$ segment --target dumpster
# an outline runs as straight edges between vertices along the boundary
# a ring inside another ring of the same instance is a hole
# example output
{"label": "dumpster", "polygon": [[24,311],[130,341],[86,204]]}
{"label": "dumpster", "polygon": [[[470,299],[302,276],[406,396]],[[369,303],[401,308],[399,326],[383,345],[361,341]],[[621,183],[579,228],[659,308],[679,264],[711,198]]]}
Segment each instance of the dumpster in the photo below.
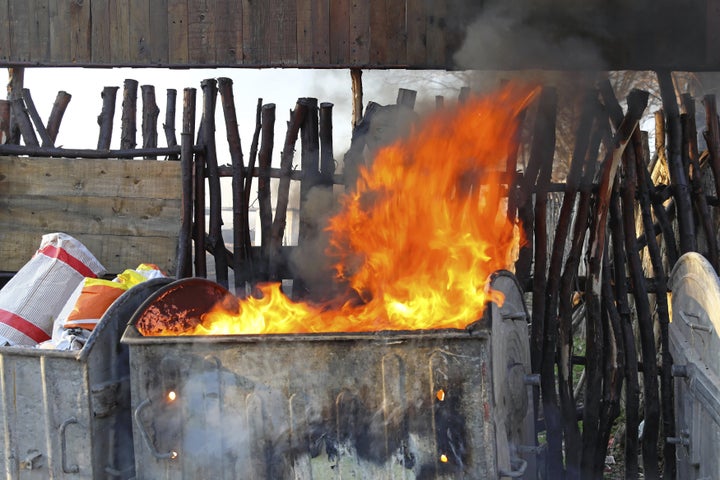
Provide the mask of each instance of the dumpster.
{"label": "dumpster", "polygon": [[483,319],[464,329],[303,334],[142,336],[136,324],[165,313],[188,320],[228,294],[221,286],[202,279],[182,279],[157,291],[137,310],[121,340],[130,347],[134,439],[137,479],[278,479],[293,478],[442,479],[535,478],[533,406],[531,390],[525,384],[529,370],[528,316],[519,287],[511,273],[496,273],[492,285],[505,293],[504,305],[488,304]]}
{"label": "dumpster", "polygon": [[0,347],[0,428],[2,451],[0,458],[0,474],[9,479],[128,479],[135,476],[130,405],[130,377],[127,347],[119,342],[129,317],[152,292],[173,281],[165,277],[143,282],[126,291],[108,308],[81,350],[63,351],[18,347]]}

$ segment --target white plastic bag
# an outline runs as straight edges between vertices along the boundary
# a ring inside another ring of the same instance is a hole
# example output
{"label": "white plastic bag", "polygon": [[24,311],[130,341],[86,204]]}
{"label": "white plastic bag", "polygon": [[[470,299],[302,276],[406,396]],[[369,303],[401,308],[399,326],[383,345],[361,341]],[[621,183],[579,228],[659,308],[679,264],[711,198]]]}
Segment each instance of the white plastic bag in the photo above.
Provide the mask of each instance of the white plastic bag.
{"label": "white plastic bag", "polygon": [[85,277],[95,277],[103,275],[106,271],[102,265],[84,245],[76,239],[64,233],[52,233],[43,236],[39,248],[34,255],[12,278],[0,291],[0,345],[4,340],[13,345],[34,346],[51,338],[54,319],[67,302],[70,296]]}

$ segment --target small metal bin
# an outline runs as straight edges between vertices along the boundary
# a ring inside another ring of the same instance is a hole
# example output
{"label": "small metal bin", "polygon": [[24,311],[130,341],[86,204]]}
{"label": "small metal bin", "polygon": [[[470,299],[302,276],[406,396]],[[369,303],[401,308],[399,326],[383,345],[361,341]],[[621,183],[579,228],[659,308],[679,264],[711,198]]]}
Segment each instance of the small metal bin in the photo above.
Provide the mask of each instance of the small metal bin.
{"label": "small metal bin", "polygon": [[8,479],[126,479],[135,477],[130,405],[130,376],[127,346],[121,344],[120,338],[129,318],[149,295],[173,280],[164,278],[146,281],[124,292],[107,310],[82,349],[74,351],[61,351],[16,347],[0,347],[0,428],[2,451],[0,455],[0,475]]}

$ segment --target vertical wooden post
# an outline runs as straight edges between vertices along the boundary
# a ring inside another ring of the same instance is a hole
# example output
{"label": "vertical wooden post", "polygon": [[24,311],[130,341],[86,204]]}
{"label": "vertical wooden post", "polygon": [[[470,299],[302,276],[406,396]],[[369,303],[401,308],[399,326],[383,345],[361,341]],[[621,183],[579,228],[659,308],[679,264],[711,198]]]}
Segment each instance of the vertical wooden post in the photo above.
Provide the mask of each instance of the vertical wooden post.
{"label": "vertical wooden post", "polygon": [[678,223],[680,234],[680,247],[682,253],[697,250],[693,213],[687,174],[683,164],[681,147],[682,141],[682,131],[679,110],[671,75],[670,71],[658,71],[657,76],[668,128],[668,164],[676,202],[678,207],[677,212]]}
{"label": "vertical wooden post", "polygon": [[[583,104],[583,108],[576,134],[576,141],[571,163],[566,182],[566,188],[557,225],[548,271],[548,282],[545,295],[547,302],[545,307],[543,350],[545,357],[543,361],[553,363],[550,353],[554,356],[558,349],[559,326],[558,319],[559,293],[563,259],[573,211],[580,182],[585,165],[585,159],[589,156],[588,149],[590,142],[590,135],[598,107],[596,89],[588,89]],[[566,461],[569,471],[579,471],[580,459],[580,433],[576,421],[568,422],[567,415],[562,415],[566,447]],[[559,363],[558,380],[561,412],[566,414],[567,404],[572,397],[572,374],[569,363]],[[563,395],[570,397],[563,399]],[[573,404],[573,414],[575,409]]]}
{"label": "vertical wooden post", "polygon": [[458,95],[458,102],[460,103],[464,103],[468,98],[471,92],[470,87],[466,86],[462,86],[460,91]]}
{"label": "vertical wooden post", "polygon": [[101,94],[102,101],[103,100],[101,112],[97,119],[97,122],[100,127],[100,129],[97,146],[97,150],[105,150],[110,149],[113,126],[117,91],[119,87],[104,87],[104,88]]}
{"label": "vertical wooden post", "polygon": [[625,349],[625,377],[626,381],[625,394],[625,447],[624,451],[625,463],[625,479],[637,479],[639,475],[639,461],[638,457],[639,447],[638,429],[640,421],[640,398],[638,360],[635,337],[629,299],[628,285],[626,273],[626,255],[625,248],[626,242],[620,202],[620,189],[617,184],[611,200],[609,225],[612,235],[612,241],[614,268],[613,274],[615,290],[615,301],[622,321],[621,326],[622,343]]}
{"label": "vertical wooden post", "polygon": [[715,95],[709,95],[703,96],[703,102],[706,114],[706,124],[707,128],[703,134],[707,145],[710,156],[710,165],[713,175],[716,195],[720,197],[720,122],[718,115]]}
{"label": "vertical wooden post", "polygon": [[177,142],[175,130],[175,117],[176,107],[177,89],[167,89],[166,96],[166,109],[165,120],[163,124],[163,129],[165,133],[167,147],[177,146]]}
{"label": "vertical wooden post", "polygon": [[683,156],[689,167],[688,170],[693,202],[696,207],[699,220],[705,233],[708,259],[718,273],[720,265],[716,235],[712,223],[712,217],[702,183],[702,172],[700,164],[700,156],[697,141],[697,133],[695,121],[695,101],[689,94],[682,94],[681,99],[683,109],[687,113],[681,114]]}
{"label": "vertical wooden post", "polygon": [[333,184],[333,177],[335,170],[335,164],[333,148],[333,138],[332,111],[334,104],[327,102],[320,103],[319,124],[320,148],[320,172],[322,184],[332,188]]}
{"label": "vertical wooden post", "polygon": [[243,271],[244,264],[250,259],[249,231],[247,232],[247,222],[243,220],[246,218],[248,206],[245,201],[244,182],[244,163],[243,156],[232,87],[233,81],[229,78],[224,77],[218,79],[218,88],[221,98],[221,104],[223,109],[226,127],[226,134],[230,153],[232,168],[233,228],[233,259],[232,266],[234,273],[234,285],[237,294],[244,284],[246,275]]}
{"label": "vertical wooden post", "polygon": [[635,203],[637,188],[637,176],[638,172],[633,150],[628,150],[625,165],[625,182],[622,190],[622,199],[623,223],[626,245],[625,247],[637,314],[643,365],[644,408],[645,418],[644,440],[642,444],[643,462],[645,475],[649,478],[659,478],[657,444],[660,420],[660,408],[658,396],[658,374],[656,358],[657,350],[655,344],[652,317],[641,261],[638,251],[635,218]]}
{"label": "vertical wooden post", "polygon": [[625,159],[626,175],[633,175],[632,180],[628,179],[623,199],[623,205],[627,231],[627,223],[632,223],[632,241],[635,241],[634,222],[634,168],[630,172],[633,150],[626,148],[637,128],[638,122],[647,104],[648,92],[633,90],[627,98],[628,111],[617,128],[616,134],[603,162],[594,218],[590,230],[588,257],[588,276],[585,289],[586,311],[586,350],[587,364],[586,369],[588,380],[585,397],[587,407],[583,414],[583,449],[581,474],[583,478],[592,476],[592,472],[597,471],[599,455],[604,455],[604,448],[598,444],[600,433],[600,415],[602,390],[605,334],[602,319],[602,268],[605,251],[609,211],[616,176],[621,160]]}
{"label": "vertical wooden post", "polygon": [[550,87],[544,87],[538,101],[538,113],[531,151],[531,162],[538,166],[537,182],[535,186],[534,235],[534,253],[531,349],[531,362],[541,375],[541,387],[548,442],[548,473],[551,478],[558,478],[562,468],[561,450],[562,434],[561,419],[559,413],[559,405],[555,388],[554,360],[548,368],[542,349],[545,333],[543,319],[545,308],[547,277],[547,195],[551,177],[556,138],[555,134],[557,114],[557,91]]}
{"label": "vertical wooden post", "polygon": [[11,101],[11,119],[14,119],[16,125],[19,130],[26,146],[39,146],[36,134],[27,112],[23,99],[21,98],[16,98]]}
{"label": "vertical wooden post", "polygon": [[261,266],[258,273],[260,278],[268,280],[270,272],[270,254],[272,223],[272,210],[270,190],[270,172],[274,142],[275,104],[263,105],[261,116],[262,132],[262,139],[258,157],[259,172],[258,177],[258,194],[261,246]]}
{"label": "vertical wooden post", "polygon": [[297,101],[295,108],[292,112],[281,154],[280,175],[275,213],[271,229],[270,248],[270,280],[279,281],[279,267],[281,259],[281,247],[286,226],[286,217],[289,198],[290,177],[294,155],[294,148],[300,128],[303,124],[308,110],[308,100],[302,98]]}
{"label": "vertical wooden post", "polygon": [[8,140],[10,133],[10,115],[11,105],[9,101],[5,100],[0,100],[0,144],[4,144]]}
{"label": "vertical wooden post", "polygon": [[[155,89],[153,85],[142,85],[141,89],[143,110],[142,119],[143,148],[152,148],[157,147],[158,138],[157,125],[157,121],[159,114],[159,109],[156,102]],[[156,156],[146,156],[145,159],[156,159]]]}
{"label": "vertical wooden post", "polygon": [[319,133],[319,118],[318,101],[314,98],[306,98],[302,99],[306,109],[306,113],[301,128],[301,168],[303,173],[300,188],[300,223],[299,236],[303,239],[307,238],[311,233],[311,227],[308,218],[304,218],[303,213],[304,207],[308,199],[309,192],[319,183],[320,177],[320,156]]}
{"label": "vertical wooden post", "polygon": [[194,197],[193,227],[195,276],[200,277],[207,278],[207,267],[205,234],[206,226],[206,220],[205,215],[206,205],[205,201],[206,155],[203,132],[203,124],[201,123],[197,138],[200,150],[195,156],[194,169]]}
{"label": "vertical wooden post", "polygon": [[47,121],[47,128],[48,134],[53,143],[56,141],[62,119],[71,98],[70,94],[64,91],[59,91],[57,95],[50,114]]}
{"label": "vertical wooden post", "polygon": [[[660,351],[662,368],[660,374],[662,426],[661,438],[675,437],[675,424],[673,408],[673,381],[671,372],[672,362],[669,347],[669,327],[670,317],[668,301],[668,290],[666,272],[661,251],[654,233],[653,219],[651,213],[649,187],[645,180],[645,176],[637,175],[638,191],[642,222],[655,281],[655,310],[660,328]],[[674,478],[676,468],[675,445],[669,442],[663,442],[663,456],[664,478]],[[636,172],[647,170],[641,137],[638,131],[633,136],[633,142],[635,151]]]}
{"label": "vertical wooden post", "polygon": [[[305,98],[307,112],[301,127],[301,158],[302,178],[300,188],[300,199],[298,245],[301,245],[317,236],[317,212],[309,212],[307,207],[311,190],[321,184],[320,167],[319,118],[318,100],[314,98]],[[308,295],[309,289],[302,277],[295,276],[293,286],[293,297],[299,299]]]}
{"label": "vertical wooden post", "polygon": [[352,113],[351,122],[353,130],[358,125],[363,116],[363,97],[362,74],[362,70],[357,68],[352,68],[350,72],[351,74],[352,102]]}
{"label": "vertical wooden post", "polygon": [[[9,80],[7,86],[7,100],[12,103],[14,100],[22,98],[21,97],[24,81],[24,67],[16,67],[12,68],[8,68],[8,74]],[[11,144],[19,144],[21,135],[20,128],[11,104],[9,128],[9,134],[6,143]]]}
{"label": "vertical wooden post", "polygon": [[138,81],[131,79],[125,79],[124,84],[121,123],[121,134],[120,149],[132,149],[136,147],[136,131],[137,93]]}
{"label": "vertical wooden post", "polygon": [[192,276],[192,232],[193,196],[193,168],[196,92],[195,88],[185,88],[183,98],[183,114],[181,138],[181,149],[180,160],[181,164],[182,198],[181,228],[179,233],[176,278],[180,279]]}
{"label": "vertical wooden post", "polygon": [[398,91],[396,102],[397,105],[402,105],[410,109],[414,109],[417,93],[415,90],[400,88]]}
{"label": "vertical wooden post", "polygon": [[33,100],[30,90],[26,88],[23,88],[22,93],[22,97],[28,114],[34,125],[38,135],[42,142],[42,147],[53,147],[53,141],[51,140],[43,122],[40,117]]}
{"label": "vertical wooden post", "polygon": [[216,150],[215,133],[215,115],[217,95],[217,79],[206,79],[201,82],[203,94],[203,114],[202,121],[203,141],[205,148],[210,207],[208,237],[208,241],[215,259],[216,275],[216,280],[220,285],[229,288],[228,275],[228,265],[222,231],[222,208],[221,189]]}
{"label": "vertical wooden post", "polygon": [[[244,281],[249,282],[253,282],[257,277],[256,262],[253,256],[252,247],[252,241],[250,235],[250,225],[249,210],[253,176],[258,154],[258,147],[262,128],[264,127],[262,98],[258,98],[256,109],[255,128],[252,139],[248,161],[248,165],[243,182],[242,189],[242,193],[244,197],[243,201],[247,208],[242,213],[243,229],[246,235],[244,242],[248,250],[247,254],[248,268],[247,267]],[[274,129],[274,124],[270,127]],[[249,287],[249,283],[245,286]],[[274,122],[274,116],[272,120]]]}

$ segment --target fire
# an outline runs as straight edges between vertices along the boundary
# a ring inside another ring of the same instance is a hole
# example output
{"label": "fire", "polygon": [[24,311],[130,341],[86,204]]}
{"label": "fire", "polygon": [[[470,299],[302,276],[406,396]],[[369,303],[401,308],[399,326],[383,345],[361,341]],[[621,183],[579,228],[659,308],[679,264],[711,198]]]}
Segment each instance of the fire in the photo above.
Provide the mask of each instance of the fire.
{"label": "fire", "polygon": [[335,262],[338,280],[347,284],[362,301],[349,301],[341,307],[294,302],[282,294],[279,284],[260,285],[260,295],[241,300],[235,312],[219,306],[205,314],[198,326],[183,333],[189,335],[336,332],[462,328],[480,318],[487,301],[502,303],[502,294],[489,288],[488,277],[497,270],[510,268],[519,240],[516,227],[507,220],[505,201],[508,179],[504,166],[518,126],[517,114],[535,97],[537,90],[511,84],[492,95],[472,98],[454,108],[441,109],[414,127],[409,135],[380,150],[369,168],[361,169],[357,187],[343,198],[340,211],[331,219],[327,228],[331,236],[328,254]]}

